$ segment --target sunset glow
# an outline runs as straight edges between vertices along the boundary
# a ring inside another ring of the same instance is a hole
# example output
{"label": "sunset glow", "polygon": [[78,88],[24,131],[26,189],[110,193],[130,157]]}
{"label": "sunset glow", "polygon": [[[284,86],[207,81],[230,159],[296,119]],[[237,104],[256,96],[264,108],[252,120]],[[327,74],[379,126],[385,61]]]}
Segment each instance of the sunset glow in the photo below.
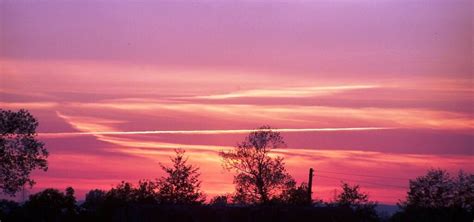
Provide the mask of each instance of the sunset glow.
{"label": "sunset glow", "polygon": [[309,168],[314,168],[313,197],[330,200],[342,181],[360,184],[373,200],[383,203],[394,204],[405,197],[409,180],[424,174],[429,168],[443,168],[453,173],[462,170],[474,173],[474,109],[472,34],[472,2],[467,0],[445,1],[401,0],[361,1],[197,1],[193,3],[163,1],[91,1],[87,4],[71,1],[0,1],[0,109],[28,109],[40,122],[38,135],[50,153],[48,172],[34,172],[33,178],[37,183],[29,193],[49,187],[63,189],[68,185],[77,189],[78,199],[84,199],[84,193],[93,188],[108,189],[124,180],[135,183],[140,179],[153,179],[161,176],[160,162],[166,164],[176,148],[184,148],[191,163],[200,167],[203,191],[210,197],[234,191],[233,174],[223,169],[218,152],[232,148],[257,127],[268,124],[284,136],[287,146],[274,150],[271,155],[283,156],[289,172],[299,182],[306,182]]}

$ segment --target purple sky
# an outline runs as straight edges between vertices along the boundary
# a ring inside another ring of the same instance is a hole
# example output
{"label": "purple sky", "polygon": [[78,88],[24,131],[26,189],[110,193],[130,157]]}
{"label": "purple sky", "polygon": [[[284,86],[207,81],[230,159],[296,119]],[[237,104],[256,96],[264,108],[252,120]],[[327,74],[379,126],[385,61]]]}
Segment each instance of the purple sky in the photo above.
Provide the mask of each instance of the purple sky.
{"label": "purple sky", "polygon": [[[405,196],[409,179],[424,174],[430,167],[441,167],[453,172],[462,169],[472,172],[473,152],[473,32],[472,1],[385,0],[357,1],[332,0],[312,1],[167,1],[10,1],[0,0],[0,107],[4,109],[28,108],[39,119],[41,136],[51,153],[49,172],[33,175],[38,183],[32,192],[47,187],[65,188],[69,184],[78,189],[80,195],[92,188],[108,189],[122,180],[135,181],[142,178],[155,178],[162,174],[157,163],[167,161],[174,148],[185,148],[192,162],[200,166],[205,179],[202,187],[210,196],[233,191],[232,174],[223,170],[216,152],[231,147],[246,136],[238,133],[228,134],[221,130],[252,129],[264,124],[287,129],[307,129],[303,132],[282,132],[289,147],[274,152],[285,157],[289,171],[300,182],[305,180],[309,166],[316,169],[315,197],[329,199],[341,180],[358,183],[376,200],[386,203],[394,203]],[[388,174],[391,178],[356,176],[356,174],[382,176]],[[136,131],[161,131],[142,135]]]}

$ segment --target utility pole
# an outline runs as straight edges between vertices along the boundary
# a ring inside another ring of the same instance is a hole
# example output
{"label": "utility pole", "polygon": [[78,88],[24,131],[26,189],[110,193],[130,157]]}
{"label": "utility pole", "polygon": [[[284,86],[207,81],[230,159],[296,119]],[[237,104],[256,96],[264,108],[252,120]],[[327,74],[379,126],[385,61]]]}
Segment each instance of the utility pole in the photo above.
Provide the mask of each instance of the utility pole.
{"label": "utility pole", "polygon": [[313,168],[310,168],[309,171],[308,186],[308,200],[311,201],[312,201],[312,181],[314,172]]}

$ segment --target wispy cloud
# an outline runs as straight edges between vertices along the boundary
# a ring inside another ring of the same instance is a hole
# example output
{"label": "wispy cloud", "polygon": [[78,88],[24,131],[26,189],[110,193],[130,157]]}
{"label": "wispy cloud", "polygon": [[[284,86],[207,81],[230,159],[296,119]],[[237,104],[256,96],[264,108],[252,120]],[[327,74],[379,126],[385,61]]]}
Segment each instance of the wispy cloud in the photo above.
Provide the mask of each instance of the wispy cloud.
{"label": "wispy cloud", "polygon": [[[63,119],[74,128],[81,132],[108,131],[113,131],[116,129],[114,125],[125,122],[123,121],[113,120],[101,118],[92,117],[76,116],[71,116],[65,115],[58,111],[56,111],[56,115],[61,118]],[[43,133],[38,134],[41,136],[46,135]],[[56,137],[60,135],[62,134],[57,134]],[[55,134],[50,134],[53,135]]]}
{"label": "wispy cloud", "polygon": [[54,107],[58,106],[58,104],[54,102],[0,102],[0,107],[10,109],[50,109]]}
{"label": "wispy cloud", "polygon": [[[246,134],[257,131],[256,129],[229,129],[225,130],[159,130],[137,131],[97,131],[75,132],[68,132],[46,133],[39,133],[38,135],[42,137],[66,137],[71,136],[94,135],[133,135],[156,134],[172,134],[195,135],[206,135],[229,134]],[[300,132],[323,132],[346,131],[361,131],[382,130],[397,129],[392,127],[349,127],[345,128],[306,128],[294,129],[286,128],[276,129],[272,129],[272,131],[279,132],[295,133]],[[92,129],[107,128],[102,125],[98,124],[87,123],[82,125],[75,124],[75,128],[80,129]]]}
{"label": "wispy cloud", "polygon": [[115,100],[113,101],[104,101],[100,103],[77,103],[71,104],[72,107],[94,109],[114,109],[126,111],[139,111],[151,115],[159,111],[164,112],[172,112],[176,116],[178,111],[182,115],[204,116],[224,120],[228,120],[233,122],[246,120],[256,122],[267,121],[279,123],[296,123],[305,125],[312,124],[319,124],[322,120],[336,124],[343,122],[346,125],[357,128],[357,125],[367,125],[388,127],[438,129],[470,129],[474,128],[474,121],[469,114],[417,108],[374,108],[370,107],[362,108],[351,108],[341,107],[319,106],[287,105],[244,105],[222,104],[178,103],[162,103],[151,100],[146,100],[134,102],[126,101],[123,102]]}
{"label": "wispy cloud", "polygon": [[293,87],[273,89],[256,89],[240,91],[231,92],[229,93],[190,97],[190,98],[201,99],[230,99],[234,98],[257,97],[274,98],[281,97],[288,98],[303,97],[324,96],[354,90],[368,89],[379,88],[379,85],[374,85],[369,84],[365,85],[350,85],[328,86],[297,87]]}

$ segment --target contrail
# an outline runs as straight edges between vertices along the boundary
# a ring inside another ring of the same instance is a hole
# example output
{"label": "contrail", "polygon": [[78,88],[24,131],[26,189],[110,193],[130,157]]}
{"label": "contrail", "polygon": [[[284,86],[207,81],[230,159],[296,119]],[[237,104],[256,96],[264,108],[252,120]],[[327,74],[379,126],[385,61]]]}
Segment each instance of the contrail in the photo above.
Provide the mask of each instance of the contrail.
{"label": "contrail", "polygon": [[155,134],[172,134],[195,135],[203,135],[226,134],[246,134],[251,132],[262,131],[288,132],[290,133],[297,132],[322,132],[345,131],[362,131],[383,130],[396,129],[391,127],[352,127],[350,128],[301,128],[297,129],[293,128],[271,129],[242,129],[220,130],[163,130],[141,131],[108,131],[86,132],[68,132],[46,133],[38,133],[38,136],[45,137],[64,137],[73,136],[96,135],[132,135]]}

